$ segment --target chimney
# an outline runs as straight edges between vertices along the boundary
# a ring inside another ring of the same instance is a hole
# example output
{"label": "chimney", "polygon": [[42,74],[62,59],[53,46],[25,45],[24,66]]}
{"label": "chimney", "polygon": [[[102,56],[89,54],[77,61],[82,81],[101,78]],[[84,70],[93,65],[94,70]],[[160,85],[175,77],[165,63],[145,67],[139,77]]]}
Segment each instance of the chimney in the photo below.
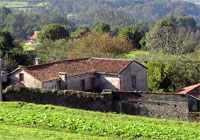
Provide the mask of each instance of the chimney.
{"label": "chimney", "polygon": [[38,65],[39,63],[39,58],[36,57],[35,60],[35,65]]}
{"label": "chimney", "polygon": [[67,73],[65,72],[59,72],[59,76],[63,82],[66,82],[67,80]]}

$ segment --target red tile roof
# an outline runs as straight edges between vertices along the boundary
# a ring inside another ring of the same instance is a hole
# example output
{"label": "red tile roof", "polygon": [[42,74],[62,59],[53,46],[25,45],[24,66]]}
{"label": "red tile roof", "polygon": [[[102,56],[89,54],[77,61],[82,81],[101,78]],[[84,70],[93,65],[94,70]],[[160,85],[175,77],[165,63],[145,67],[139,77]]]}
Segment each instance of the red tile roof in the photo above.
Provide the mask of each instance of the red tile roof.
{"label": "red tile roof", "polygon": [[197,84],[183,88],[179,90],[172,92],[172,94],[189,94],[189,92],[195,89],[200,86],[200,82],[199,84]]}
{"label": "red tile roof", "polygon": [[35,78],[42,82],[54,80],[59,78],[58,76],[59,72],[66,72],[68,77],[79,75],[87,73],[96,72],[100,72],[112,74],[120,74],[127,66],[133,62],[133,60],[119,59],[96,58],[95,58],[84,58],[80,59],[68,60],[56,62],[38,65],[28,66],[23,68],[24,70]]}
{"label": "red tile roof", "polygon": [[35,34],[31,36],[30,39],[31,40],[36,40],[37,38],[36,34]]}

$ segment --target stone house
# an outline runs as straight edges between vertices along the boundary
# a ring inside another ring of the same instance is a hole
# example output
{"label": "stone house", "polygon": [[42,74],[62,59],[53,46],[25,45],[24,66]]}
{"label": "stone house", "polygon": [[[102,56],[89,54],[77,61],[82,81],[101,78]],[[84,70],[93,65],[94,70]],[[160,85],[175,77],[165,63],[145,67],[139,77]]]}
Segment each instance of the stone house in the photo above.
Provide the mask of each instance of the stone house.
{"label": "stone house", "polygon": [[57,62],[35,65],[19,68],[15,70],[11,73],[9,77],[11,85],[15,85],[19,84],[27,87],[40,88],[60,90],[68,89],[69,90],[94,91],[101,91],[105,89],[109,89],[119,91],[134,91],[132,90],[147,91],[147,68],[141,64],[133,60],[121,59],[96,58],[82,58],[80,59],[66,60]]}
{"label": "stone house", "polygon": [[178,94],[187,95],[188,94],[193,96],[197,98],[200,98],[200,83],[197,84],[183,88],[179,90],[172,92],[174,94]]}

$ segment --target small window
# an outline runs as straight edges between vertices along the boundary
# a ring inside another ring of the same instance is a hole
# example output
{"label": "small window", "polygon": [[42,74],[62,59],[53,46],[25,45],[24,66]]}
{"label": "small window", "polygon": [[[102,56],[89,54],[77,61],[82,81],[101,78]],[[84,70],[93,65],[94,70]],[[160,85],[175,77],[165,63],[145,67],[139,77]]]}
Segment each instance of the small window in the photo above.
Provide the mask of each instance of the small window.
{"label": "small window", "polygon": [[136,76],[134,76],[136,75],[132,76],[132,86],[135,90],[136,86]]}
{"label": "small window", "polygon": [[24,74],[22,73],[19,74],[19,79],[20,81],[24,81]]}

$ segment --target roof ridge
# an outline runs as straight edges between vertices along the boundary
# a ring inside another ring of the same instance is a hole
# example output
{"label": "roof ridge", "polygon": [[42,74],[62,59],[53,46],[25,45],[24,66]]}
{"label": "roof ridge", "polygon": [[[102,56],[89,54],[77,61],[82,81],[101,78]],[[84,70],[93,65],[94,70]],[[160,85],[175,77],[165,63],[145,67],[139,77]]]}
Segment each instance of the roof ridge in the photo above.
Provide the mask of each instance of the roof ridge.
{"label": "roof ridge", "polygon": [[46,65],[59,63],[69,61],[82,60],[90,59],[90,57],[84,57],[86,58],[82,58],[74,59],[64,60],[53,62],[45,63],[36,65],[32,65],[21,67],[23,68],[27,68],[41,66]]}
{"label": "roof ridge", "polygon": [[106,58],[94,57],[90,57],[90,59],[104,60],[117,60],[130,61],[135,61],[133,59],[129,59],[121,58]]}
{"label": "roof ridge", "polygon": [[[185,87],[178,90],[177,90],[171,93],[175,93],[176,94],[177,93],[180,93],[183,92],[182,94],[186,94],[191,91],[195,89],[200,86],[200,83],[188,86],[190,86]],[[183,92],[183,91],[186,91],[186,92]]]}

